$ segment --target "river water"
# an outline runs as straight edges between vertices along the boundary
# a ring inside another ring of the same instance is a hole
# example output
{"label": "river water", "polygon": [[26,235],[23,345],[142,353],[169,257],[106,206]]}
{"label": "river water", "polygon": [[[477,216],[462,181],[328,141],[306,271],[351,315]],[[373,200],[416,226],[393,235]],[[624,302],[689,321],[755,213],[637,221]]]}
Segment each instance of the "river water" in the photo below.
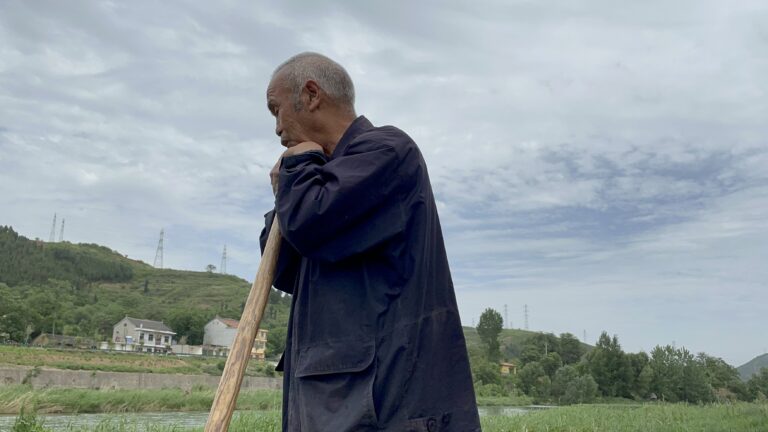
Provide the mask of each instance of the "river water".
{"label": "river water", "polygon": [[[55,431],[62,431],[72,427],[76,428],[94,426],[108,419],[113,424],[119,424],[124,421],[131,429],[140,432],[147,430],[147,425],[158,426],[169,426],[174,425],[181,428],[203,427],[207,419],[208,412],[161,412],[153,413],[140,413],[118,414],[111,413],[83,414],[38,415],[38,419],[43,421],[46,428]],[[529,408],[500,406],[487,406],[478,408],[480,416],[519,415],[528,412]],[[10,431],[17,417],[0,415],[0,431]]]}

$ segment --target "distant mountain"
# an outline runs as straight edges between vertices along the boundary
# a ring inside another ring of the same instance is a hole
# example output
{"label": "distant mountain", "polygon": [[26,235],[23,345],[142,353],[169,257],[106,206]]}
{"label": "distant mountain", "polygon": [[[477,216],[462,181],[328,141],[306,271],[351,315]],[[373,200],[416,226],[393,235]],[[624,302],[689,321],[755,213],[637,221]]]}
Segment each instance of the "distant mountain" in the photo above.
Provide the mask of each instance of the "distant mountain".
{"label": "distant mountain", "polygon": [[745,381],[750,379],[753,375],[758,373],[763,368],[768,368],[768,353],[756,357],[748,362],[741,366],[737,367],[740,377]]}

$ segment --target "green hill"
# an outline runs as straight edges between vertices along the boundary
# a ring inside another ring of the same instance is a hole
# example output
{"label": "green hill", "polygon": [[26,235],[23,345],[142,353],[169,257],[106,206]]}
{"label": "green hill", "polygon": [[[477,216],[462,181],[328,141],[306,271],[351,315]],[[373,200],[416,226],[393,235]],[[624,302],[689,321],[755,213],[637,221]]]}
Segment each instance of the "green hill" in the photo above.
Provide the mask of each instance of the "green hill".
{"label": "green hill", "polygon": [[[203,272],[157,269],[143,262],[129,259],[117,252],[105,247],[93,244],[50,243],[31,240],[14,232],[11,227],[0,227],[0,304],[0,338],[23,343],[43,332],[86,337],[103,340],[111,336],[113,325],[125,316],[164,321],[190,344],[202,343],[203,325],[217,314],[223,317],[239,318],[250,288],[250,283],[235,276]],[[270,347],[273,352],[283,349],[278,345],[283,343],[290,299],[273,290],[261,328],[270,329]]]}
{"label": "green hill", "polygon": [[768,353],[758,356],[743,365],[736,368],[742,380],[746,381],[750,379],[755,374],[759,373],[762,368],[768,368]]}
{"label": "green hill", "polygon": [[[250,283],[236,276],[155,268],[143,262],[130,259],[106,247],[93,244],[50,243],[32,240],[18,234],[9,227],[0,227],[0,300],[0,342],[7,340],[24,343],[43,332],[105,340],[111,336],[113,325],[125,316],[164,321],[189,344],[202,344],[203,325],[216,315],[232,318],[239,318],[250,288]],[[282,351],[291,299],[273,289],[261,327],[270,330],[268,352],[273,355]],[[550,352],[558,343],[558,337],[537,332],[515,329],[503,329],[500,337],[502,357],[508,359],[520,358],[526,346],[525,342],[534,337],[551,339]],[[465,327],[464,331],[470,352],[481,350],[479,335],[474,328]],[[582,344],[582,353],[592,348],[588,345]]]}
{"label": "green hill", "polygon": [[[507,360],[518,359],[522,356],[527,345],[526,342],[533,338],[541,338],[545,337],[554,341],[550,349],[557,345],[558,338],[551,334],[519,329],[502,329],[499,339],[502,358]],[[482,350],[482,344],[479,336],[475,328],[471,327],[463,327],[463,329],[469,352]],[[585,353],[594,348],[588,344],[580,343],[581,351]]]}

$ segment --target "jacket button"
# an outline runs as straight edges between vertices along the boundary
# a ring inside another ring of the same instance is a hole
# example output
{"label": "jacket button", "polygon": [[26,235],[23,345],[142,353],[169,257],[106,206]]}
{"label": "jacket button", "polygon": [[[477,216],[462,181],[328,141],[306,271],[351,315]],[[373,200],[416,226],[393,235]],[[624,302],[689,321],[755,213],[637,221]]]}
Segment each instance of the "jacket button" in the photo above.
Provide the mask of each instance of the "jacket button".
{"label": "jacket button", "polygon": [[427,421],[427,431],[430,432],[437,432],[437,427],[438,427],[436,418],[432,417],[430,417]]}

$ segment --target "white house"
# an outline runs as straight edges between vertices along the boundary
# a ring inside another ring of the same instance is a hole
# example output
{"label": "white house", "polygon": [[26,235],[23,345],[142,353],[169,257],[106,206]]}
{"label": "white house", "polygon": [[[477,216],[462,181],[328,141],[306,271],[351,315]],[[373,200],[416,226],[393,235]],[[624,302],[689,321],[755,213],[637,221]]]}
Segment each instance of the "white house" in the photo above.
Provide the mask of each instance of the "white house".
{"label": "white house", "polygon": [[175,344],[173,337],[177,334],[161,321],[146,320],[133,318],[127,316],[113,326],[113,334],[112,341],[114,345],[114,349],[125,351],[162,352],[167,352],[171,345]]}
{"label": "white house", "polygon": [[[224,318],[217,316],[204,326],[204,337],[203,341],[204,349],[208,354],[217,355],[228,355],[229,350],[233,344],[239,323],[239,320]],[[251,357],[263,360],[265,356],[268,330],[259,329],[254,342],[254,346],[252,350]]]}

